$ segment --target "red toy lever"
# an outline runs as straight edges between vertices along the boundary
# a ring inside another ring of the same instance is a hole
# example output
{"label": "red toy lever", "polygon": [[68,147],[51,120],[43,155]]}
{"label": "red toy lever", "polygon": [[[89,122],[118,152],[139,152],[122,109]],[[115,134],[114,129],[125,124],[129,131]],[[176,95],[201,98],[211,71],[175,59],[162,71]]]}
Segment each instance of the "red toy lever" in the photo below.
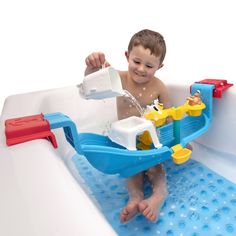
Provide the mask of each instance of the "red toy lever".
{"label": "red toy lever", "polygon": [[222,96],[223,91],[224,91],[230,87],[234,85],[232,84],[227,83],[227,80],[213,79],[206,79],[202,80],[195,83],[207,84],[211,84],[216,86],[215,87],[213,91],[213,97],[216,98],[221,98]]}
{"label": "red toy lever", "polygon": [[37,114],[39,115],[28,116],[6,120],[5,122],[5,126],[6,142],[8,146],[24,142],[41,138],[46,138],[51,142],[55,149],[56,147],[57,149],[57,144],[56,139],[54,135],[50,130],[50,126],[48,121],[44,118],[43,114]]}

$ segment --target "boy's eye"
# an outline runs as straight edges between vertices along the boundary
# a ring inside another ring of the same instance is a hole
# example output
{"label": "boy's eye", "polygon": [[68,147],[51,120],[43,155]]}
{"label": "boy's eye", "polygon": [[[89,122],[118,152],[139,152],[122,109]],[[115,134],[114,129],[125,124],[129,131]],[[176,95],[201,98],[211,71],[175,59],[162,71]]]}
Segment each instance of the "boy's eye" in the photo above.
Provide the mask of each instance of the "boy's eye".
{"label": "boy's eye", "polygon": [[140,64],[140,62],[136,60],[133,60],[135,64]]}
{"label": "boy's eye", "polygon": [[153,67],[152,65],[146,65],[146,67],[150,68],[154,68]]}

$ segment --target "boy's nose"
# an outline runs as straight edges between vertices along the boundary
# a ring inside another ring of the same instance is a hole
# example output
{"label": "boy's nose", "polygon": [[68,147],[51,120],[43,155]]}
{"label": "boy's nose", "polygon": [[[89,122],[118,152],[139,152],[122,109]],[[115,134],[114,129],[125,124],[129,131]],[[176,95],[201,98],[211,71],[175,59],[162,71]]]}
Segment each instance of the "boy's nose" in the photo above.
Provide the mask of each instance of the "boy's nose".
{"label": "boy's nose", "polygon": [[140,72],[144,72],[145,70],[144,64],[143,66],[141,63],[138,67],[138,71]]}

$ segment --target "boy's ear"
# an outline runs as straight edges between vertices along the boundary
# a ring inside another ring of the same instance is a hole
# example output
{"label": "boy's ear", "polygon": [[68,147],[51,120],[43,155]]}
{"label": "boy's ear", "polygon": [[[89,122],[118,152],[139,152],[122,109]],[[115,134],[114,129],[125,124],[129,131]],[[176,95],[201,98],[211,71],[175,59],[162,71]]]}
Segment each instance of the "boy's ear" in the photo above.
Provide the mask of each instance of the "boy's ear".
{"label": "boy's ear", "polygon": [[125,51],[125,55],[128,61],[129,55],[128,51]]}
{"label": "boy's ear", "polygon": [[165,64],[161,64],[158,68],[159,69],[163,67],[164,65]]}

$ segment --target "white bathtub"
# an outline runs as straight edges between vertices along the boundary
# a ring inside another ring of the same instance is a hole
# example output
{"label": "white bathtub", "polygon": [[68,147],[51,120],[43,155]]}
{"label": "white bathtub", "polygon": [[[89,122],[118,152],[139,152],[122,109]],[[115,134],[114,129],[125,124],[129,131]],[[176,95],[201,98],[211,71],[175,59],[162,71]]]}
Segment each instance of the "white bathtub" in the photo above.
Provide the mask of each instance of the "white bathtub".
{"label": "white bathtub", "polygon": [[[111,236],[117,234],[104,217],[95,201],[89,197],[88,190],[84,188],[83,180],[73,168],[70,159],[76,153],[66,141],[62,130],[54,130],[59,148],[55,150],[47,140],[36,140],[8,147],[6,143],[4,122],[6,119],[43,113],[61,112],[69,116],[77,125],[77,131],[102,132],[110,122],[117,119],[115,99],[110,99],[97,101],[91,100],[85,100],[81,97],[77,86],[11,96],[6,99],[1,116],[0,137],[0,235],[9,236],[17,235],[28,236],[37,235],[51,236],[77,235],[85,236],[96,235]],[[236,112],[234,108],[236,99],[236,88],[232,87],[224,93],[222,99],[214,99],[213,114],[213,122],[209,131],[193,143],[193,151],[192,158],[197,160],[224,177],[236,184],[236,144],[235,140],[236,124]],[[170,85],[171,97],[174,105],[182,105],[189,94],[189,85]]]}

